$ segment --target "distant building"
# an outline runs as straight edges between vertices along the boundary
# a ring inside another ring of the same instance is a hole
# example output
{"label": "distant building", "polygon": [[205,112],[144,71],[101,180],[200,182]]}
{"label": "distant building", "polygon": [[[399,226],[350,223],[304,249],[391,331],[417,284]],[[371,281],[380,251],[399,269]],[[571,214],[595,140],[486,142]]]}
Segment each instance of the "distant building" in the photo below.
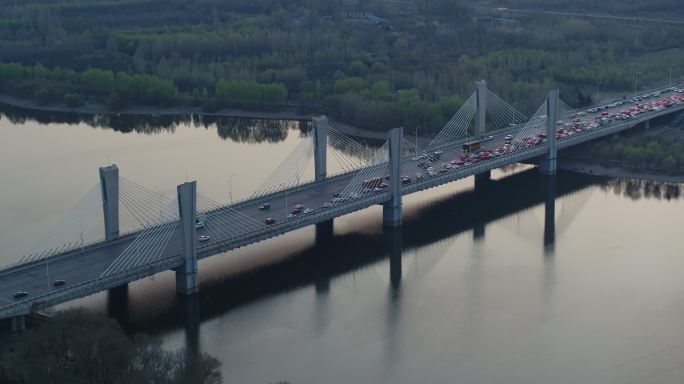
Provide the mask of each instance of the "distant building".
{"label": "distant building", "polygon": [[488,17],[475,17],[474,20],[476,22],[482,23],[480,22],[488,23],[504,25],[514,25],[519,23],[519,20],[504,18],[499,18],[491,16],[486,16]]}
{"label": "distant building", "polygon": [[342,20],[372,24],[377,26],[391,28],[391,25],[389,20],[380,17],[370,12],[342,12],[340,15]]}

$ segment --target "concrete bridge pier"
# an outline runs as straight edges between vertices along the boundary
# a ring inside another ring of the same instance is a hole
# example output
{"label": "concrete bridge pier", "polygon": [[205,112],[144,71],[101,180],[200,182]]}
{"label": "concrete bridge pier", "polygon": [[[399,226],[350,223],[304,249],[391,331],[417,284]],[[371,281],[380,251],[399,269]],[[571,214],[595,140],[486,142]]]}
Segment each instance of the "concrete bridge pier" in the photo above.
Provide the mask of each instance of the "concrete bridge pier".
{"label": "concrete bridge pier", "polygon": [[186,345],[188,356],[196,357],[198,354],[200,349],[199,342],[199,332],[201,321],[200,311],[199,294],[194,294],[179,296],[179,308],[181,311],[181,315],[184,321]]}
{"label": "concrete bridge pier", "polygon": [[403,128],[399,127],[390,131],[388,135],[390,140],[389,151],[389,176],[390,174],[389,187],[390,197],[388,201],[383,204],[383,222],[385,226],[392,227],[400,226],[402,222],[402,204],[401,181],[401,144],[403,136]]}
{"label": "concrete bridge pier", "polygon": [[556,123],[558,120],[559,90],[557,89],[550,91],[547,95],[547,125],[546,129],[548,153],[540,160],[539,165],[540,173],[544,175],[555,175],[557,170],[557,159],[556,136]]}
{"label": "concrete bridge pier", "polygon": [[107,308],[108,316],[117,320],[122,324],[128,324],[128,284],[124,284],[108,290],[107,295]]}
{"label": "concrete bridge pier", "polygon": [[106,241],[111,241],[119,238],[119,168],[115,165],[99,168],[100,180],[102,195],[102,200],[104,215],[105,237]]}
{"label": "concrete bridge pier", "polygon": [[646,120],[644,124],[645,130],[649,130],[650,128],[650,120]]}
{"label": "concrete bridge pier", "polygon": [[475,189],[475,191],[480,190],[488,184],[491,180],[491,170],[480,173],[474,175]]}
{"label": "concrete bridge pier", "polygon": [[196,182],[193,181],[182,184],[177,187],[179,209],[181,220],[181,230],[183,241],[183,256],[184,264],[180,267],[176,269],[176,291],[181,294],[188,295],[195,293],[199,290],[197,250],[198,240],[196,233]]}
{"label": "concrete bridge pier", "polygon": [[555,215],[556,185],[556,176],[552,176],[547,178],[545,187],[546,191],[545,210],[544,233],[544,246],[545,254],[552,254],[555,249]]}
{"label": "concrete bridge pier", "polygon": [[484,79],[479,81],[475,82],[476,90],[476,103],[477,107],[476,114],[475,136],[479,138],[485,135],[486,129],[486,114],[488,99],[487,83]]}
{"label": "concrete bridge pier", "polygon": [[314,129],[315,140],[314,155],[315,181],[321,181],[326,179],[327,175],[327,133],[329,125],[327,118],[323,115],[318,117],[313,117],[312,121]]}
{"label": "concrete bridge pier", "polygon": [[315,229],[315,244],[317,247],[321,247],[328,243],[332,238],[334,233],[334,229],[333,220],[331,219],[326,221],[316,224]]}
{"label": "concrete bridge pier", "polygon": [[12,333],[20,333],[26,330],[26,325],[25,316],[23,315],[18,315],[20,316],[15,316],[11,318],[11,329]]}

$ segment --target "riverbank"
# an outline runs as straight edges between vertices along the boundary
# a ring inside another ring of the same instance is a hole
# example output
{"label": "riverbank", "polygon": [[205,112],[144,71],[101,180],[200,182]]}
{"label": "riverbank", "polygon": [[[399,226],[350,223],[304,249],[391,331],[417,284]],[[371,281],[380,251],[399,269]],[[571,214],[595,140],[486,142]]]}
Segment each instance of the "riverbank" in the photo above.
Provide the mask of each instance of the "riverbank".
{"label": "riverbank", "polygon": [[[224,108],[210,113],[203,111],[201,107],[178,106],[174,107],[160,107],[140,106],[128,107],[115,111],[111,111],[103,104],[89,104],[77,107],[50,105],[46,106],[40,105],[33,101],[19,98],[13,96],[0,94],[0,103],[15,107],[44,112],[74,113],[81,114],[94,114],[101,115],[106,114],[117,115],[158,116],[187,115],[192,114],[196,115],[259,119],[284,120],[309,120],[320,114],[291,111],[280,111],[276,112],[260,111],[254,111]],[[386,132],[368,130],[347,124],[329,117],[330,124],[337,130],[347,135],[368,139],[378,140],[386,138]]]}
{"label": "riverbank", "polygon": [[622,167],[610,166],[581,160],[565,159],[559,159],[557,165],[559,169],[567,170],[588,175],[601,176],[616,178],[633,179],[647,181],[669,183],[684,183],[684,174],[680,175],[664,174],[631,170]]}

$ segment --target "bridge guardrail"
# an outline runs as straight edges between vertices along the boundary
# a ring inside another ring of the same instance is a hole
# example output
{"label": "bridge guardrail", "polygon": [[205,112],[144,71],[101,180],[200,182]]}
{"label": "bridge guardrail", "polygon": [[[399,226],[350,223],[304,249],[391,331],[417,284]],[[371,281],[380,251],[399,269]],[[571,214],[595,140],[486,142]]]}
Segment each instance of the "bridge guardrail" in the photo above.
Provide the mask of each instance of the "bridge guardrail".
{"label": "bridge guardrail", "polygon": [[[45,308],[70,299],[81,297],[146,277],[156,273],[177,267],[181,260],[178,254],[173,255],[139,267],[106,277],[93,279],[47,292],[31,297],[0,307],[0,318],[5,318],[25,314]],[[54,300],[58,297],[62,299],[61,301]],[[97,290],[92,289],[97,286]]]}

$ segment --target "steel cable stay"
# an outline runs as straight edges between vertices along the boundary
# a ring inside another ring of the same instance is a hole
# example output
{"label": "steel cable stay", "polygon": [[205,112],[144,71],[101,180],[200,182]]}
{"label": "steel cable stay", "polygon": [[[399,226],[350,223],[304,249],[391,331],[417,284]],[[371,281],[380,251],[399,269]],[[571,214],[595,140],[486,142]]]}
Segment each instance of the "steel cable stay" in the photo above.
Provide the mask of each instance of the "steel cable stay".
{"label": "steel cable stay", "polygon": [[125,193],[120,194],[120,201],[139,222],[143,228],[150,226],[157,225],[159,217],[173,217],[174,219],[178,217],[177,207],[168,207],[171,203],[167,201],[165,205],[163,201],[159,203],[159,211],[151,207],[152,204],[150,200],[145,201],[142,197],[128,190],[126,186],[122,186],[121,191]]}
{"label": "steel cable stay", "polygon": [[99,277],[104,277],[110,275],[137,268],[152,263],[162,254],[179,223],[178,221],[167,221],[155,226],[149,227],[142,231],[129,245],[102,273]]}
{"label": "steel cable stay", "polygon": [[328,138],[330,144],[328,148],[333,155],[344,169],[348,172],[362,167],[368,164],[367,162],[369,157],[370,150],[342,134],[337,132],[330,128]]}
{"label": "steel cable stay", "polygon": [[336,141],[345,144],[348,149],[352,152],[353,156],[358,157],[362,162],[367,162],[370,157],[372,157],[373,151],[369,148],[352,139],[348,136],[330,127],[328,133],[330,138],[332,138]]}
{"label": "steel cable stay", "polygon": [[251,197],[254,198],[279,191],[298,184],[300,175],[305,169],[313,155],[313,151],[315,144],[312,136],[309,136],[302,141],[261,185]]}
{"label": "steel cable stay", "polygon": [[437,136],[430,144],[428,147],[432,147],[439,144],[453,141],[457,138],[467,135],[467,129],[473,118],[477,109],[476,93],[473,93],[442,129]]}
{"label": "steel cable stay", "polygon": [[533,136],[536,137],[545,127],[547,118],[546,114],[547,106],[547,101],[544,101],[537,111],[516,136],[513,141],[515,148],[513,152],[518,152],[527,149],[533,145],[528,143],[526,140]]}
{"label": "steel cable stay", "polygon": [[219,238],[224,237],[216,229],[212,228],[214,223],[228,230],[230,236],[236,236],[258,229],[263,228],[263,224],[257,220],[229,207],[222,206],[217,202],[203,195],[197,194],[197,200],[198,208],[202,208],[201,219],[207,228],[211,229]]}
{"label": "steel cable stay", "polygon": [[70,250],[76,249],[83,246],[88,235],[102,214],[101,203],[101,191],[100,191],[99,183],[93,187],[76,203],[61,218],[47,233],[43,238],[35,243],[28,252],[23,255],[15,265],[23,264],[29,262],[37,260]]}
{"label": "steel cable stay", "polygon": [[517,125],[525,122],[529,120],[527,116],[526,116],[500,97],[490,90],[488,90],[488,105],[487,112],[499,116],[494,120],[497,122],[497,126],[500,130],[511,125],[509,124]]}
{"label": "steel cable stay", "polygon": [[383,177],[389,165],[389,140],[376,151],[372,164],[358,171],[356,175],[352,179],[343,189],[340,194],[340,200],[333,201],[333,205],[339,204],[350,198],[352,199],[360,197],[363,192],[363,181]]}
{"label": "steel cable stay", "polygon": [[173,206],[177,206],[176,200],[170,200],[167,205],[171,205],[166,211],[166,215],[162,214],[156,218],[154,223],[142,230],[133,241],[110,265],[101,275],[101,277],[110,274],[114,274],[126,270],[139,267],[155,260],[160,256],[168,243],[173,233],[177,228],[179,223],[177,211],[174,211]]}
{"label": "steel cable stay", "polygon": [[126,188],[128,192],[135,196],[139,197],[140,200],[146,199],[144,206],[156,207],[158,203],[161,209],[170,209],[172,213],[177,211],[177,207],[170,203],[176,200],[168,198],[162,194],[155,192],[136,183],[124,178],[120,178],[120,187]]}

